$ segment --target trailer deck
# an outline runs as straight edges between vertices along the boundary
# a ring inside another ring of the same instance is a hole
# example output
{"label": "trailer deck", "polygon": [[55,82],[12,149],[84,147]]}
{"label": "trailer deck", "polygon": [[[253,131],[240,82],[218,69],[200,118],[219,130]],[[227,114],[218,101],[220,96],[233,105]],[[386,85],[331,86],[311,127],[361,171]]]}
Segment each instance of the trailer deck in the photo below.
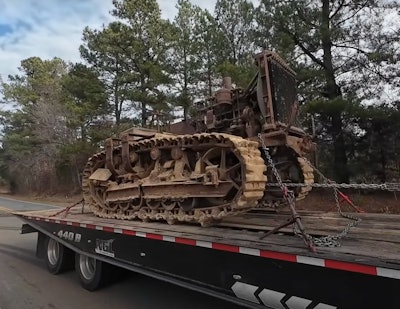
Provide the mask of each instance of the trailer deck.
{"label": "trailer deck", "polygon": [[[56,210],[17,213],[17,215],[31,227],[47,236],[55,238],[66,246],[78,252],[83,252],[96,258],[119,266],[144,273],[219,297],[228,299],[249,307],[290,308],[373,308],[383,305],[387,308],[400,308],[400,299],[397,295],[400,285],[400,215],[370,214],[355,214],[363,220],[357,226],[352,228],[347,236],[340,240],[341,247],[317,247],[317,252],[311,252],[306,246],[302,238],[294,235],[292,228],[283,228],[277,233],[261,239],[264,233],[280,225],[290,217],[288,212],[282,211],[278,213],[258,211],[227,219],[215,226],[206,228],[195,225],[181,224],[169,225],[165,223],[115,220],[95,217],[92,213],[76,210],[56,215]],[[340,233],[349,221],[336,213],[302,212],[301,217],[307,233],[316,237]]]}

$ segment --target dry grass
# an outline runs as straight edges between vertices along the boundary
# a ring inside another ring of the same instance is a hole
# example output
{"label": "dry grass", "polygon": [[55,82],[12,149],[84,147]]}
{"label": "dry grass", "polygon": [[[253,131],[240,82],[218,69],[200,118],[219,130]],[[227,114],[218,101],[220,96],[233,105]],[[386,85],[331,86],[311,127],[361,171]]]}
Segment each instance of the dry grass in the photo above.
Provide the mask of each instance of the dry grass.
{"label": "dry grass", "polygon": [[[347,190],[342,191],[352,202],[355,205],[365,212],[374,213],[387,213],[400,214],[400,201],[395,192],[390,192],[374,191],[366,192]],[[334,197],[333,190],[326,190],[314,189],[304,200],[297,202],[297,207],[300,209],[328,211],[336,210],[336,205]],[[341,203],[340,204],[344,211],[355,211],[354,208],[340,198]]]}

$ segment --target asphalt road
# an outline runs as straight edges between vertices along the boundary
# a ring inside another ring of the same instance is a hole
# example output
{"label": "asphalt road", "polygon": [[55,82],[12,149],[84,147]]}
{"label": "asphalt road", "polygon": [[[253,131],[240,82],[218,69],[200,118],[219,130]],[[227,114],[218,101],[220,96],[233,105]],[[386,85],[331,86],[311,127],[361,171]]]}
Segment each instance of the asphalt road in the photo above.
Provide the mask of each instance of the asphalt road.
{"label": "asphalt road", "polygon": [[[130,273],[124,281],[119,282],[95,292],[89,292],[81,288],[74,272],[57,275],[53,275],[48,272],[43,261],[35,257],[37,233],[21,235],[19,231],[22,222],[17,218],[6,214],[0,210],[0,309],[43,309],[47,308],[56,309],[85,308],[108,309],[112,308],[149,309],[166,309],[172,308],[176,309],[199,308],[238,309],[242,307],[202,294],[167,283],[137,274]],[[0,206],[18,210],[34,210],[52,208],[51,205],[23,202],[0,198]]]}
{"label": "asphalt road", "polygon": [[8,208],[14,210],[22,211],[37,210],[43,210],[47,209],[58,208],[59,207],[47,204],[30,202],[22,201],[17,200],[0,196],[0,207],[3,207]]}

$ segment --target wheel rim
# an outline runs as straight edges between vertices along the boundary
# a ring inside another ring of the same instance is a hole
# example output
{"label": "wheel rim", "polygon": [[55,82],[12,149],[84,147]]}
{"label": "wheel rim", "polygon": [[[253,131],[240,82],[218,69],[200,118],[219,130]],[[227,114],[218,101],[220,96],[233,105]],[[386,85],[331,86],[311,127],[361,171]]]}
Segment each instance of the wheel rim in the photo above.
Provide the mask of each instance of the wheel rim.
{"label": "wheel rim", "polygon": [[209,149],[201,158],[202,162],[202,172],[205,173],[207,166],[218,166],[218,176],[221,180],[230,181],[233,187],[232,189],[224,199],[226,203],[235,199],[235,198],[240,192],[242,188],[244,176],[244,172],[242,168],[242,163],[240,159],[237,154],[229,148],[218,147],[214,147]]}
{"label": "wheel rim", "polygon": [[55,240],[51,238],[48,243],[47,250],[48,261],[49,261],[51,265],[55,265],[58,263],[60,256],[60,247],[59,243]]}
{"label": "wheel rim", "polygon": [[176,201],[169,200],[165,200],[161,202],[162,207],[166,210],[170,210],[169,211],[174,209],[177,203],[176,202]]}
{"label": "wheel rim", "polygon": [[146,205],[152,210],[156,210],[160,207],[161,203],[159,200],[147,199],[146,201]]}
{"label": "wheel rim", "polygon": [[195,208],[197,200],[196,198],[185,198],[178,202],[179,207],[186,212],[188,212]]}
{"label": "wheel rim", "polygon": [[82,276],[87,280],[92,280],[94,277],[96,270],[96,261],[95,259],[84,255],[80,255],[79,260],[79,265]]}
{"label": "wheel rim", "polygon": [[139,198],[132,199],[130,203],[130,205],[134,211],[138,210],[142,207],[143,203],[143,199],[141,195]]}

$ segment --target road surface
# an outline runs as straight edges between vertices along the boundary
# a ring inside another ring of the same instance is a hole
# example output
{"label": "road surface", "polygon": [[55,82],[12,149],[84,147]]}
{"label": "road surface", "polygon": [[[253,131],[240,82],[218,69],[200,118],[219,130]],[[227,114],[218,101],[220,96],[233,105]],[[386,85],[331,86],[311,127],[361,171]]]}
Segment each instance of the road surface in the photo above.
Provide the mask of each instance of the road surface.
{"label": "road surface", "polygon": [[[238,309],[242,307],[202,294],[167,283],[137,274],[131,273],[124,281],[116,283],[97,292],[89,292],[81,288],[74,272],[70,272],[55,276],[48,272],[43,261],[35,257],[36,233],[21,235],[19,231],[22,222],[17,218],[0,211],[0,309],[16,309],[33,308],[54,309],[87,308],[106,309],[115,308],[122,309],[126,308],[135,309],[178,309],[183,308],[200,309],[204,308],[211,309],[215,308],[222,309]],[[34,210],[51,208],[54,206],[43,204],[14,201],[0,197],[0,206],[18,210]]]}

